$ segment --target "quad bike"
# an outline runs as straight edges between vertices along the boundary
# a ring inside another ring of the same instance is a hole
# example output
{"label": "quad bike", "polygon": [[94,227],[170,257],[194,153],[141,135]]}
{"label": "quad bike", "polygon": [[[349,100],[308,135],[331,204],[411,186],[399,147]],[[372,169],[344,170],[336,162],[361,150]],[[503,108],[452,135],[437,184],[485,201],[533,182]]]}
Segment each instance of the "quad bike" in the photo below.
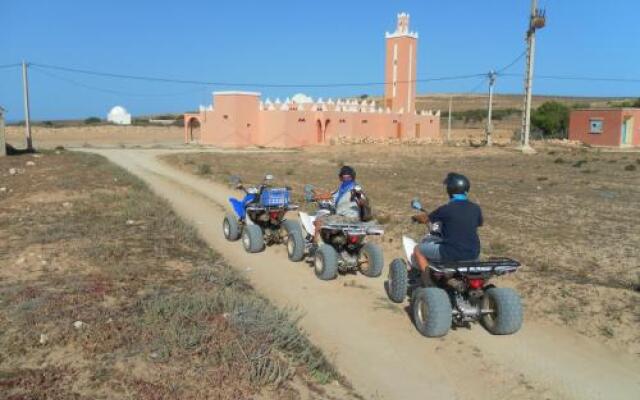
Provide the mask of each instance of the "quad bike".
{"label": "quad bike", "polygon": [[[444,336],[452,326],[469,326],[471,322],[480,321],[489,332],[496,335],[506,335],[516,333],[522,326],[523,314],[520,297],[514,289],[497,287],[487,282],[493,277],[515,272],[520,265],[518,261],[508,258],[493,258],[486,261],[471,260],[447,263],[436,263],[429,261],[428,284],[425,284],[412,254],[417,243],[406,235],[402,239],[406,259],[396,258],[390,264],[386,286],[388,296],[394,302],[400,303],[409,297],[411,313],[416,327],[421,334],[427,337],[435,337]],[[424,240],[437,241],[441,240],[441,227],[439,223],[431,223],[429,229],[429,233]],[[425,212],[418,200],[413,199],[412,208]]]}
{"label": "quad bike", "polygon": [[236,188],[244,191],[245,195],[243,199],[228,198],[235,213],[227,213],[223,221],[223,232],[226,239],[232,242],[241,238],[243,246],[247,252],[254,253],[262,251],[268,245],[287,243],[290,237],[295,237],[295,241],[302,242],[302,234],[299,224],[294,221],[286,219],[285,216],[288,211],[296,210],[299,206],[290,204],[290,188],[272,188],[273,175],[266,175],[261,185],[245,187],[238,177],[231,177],[232,183]]}
{"label": "quad bike", "polygon": [[[313,185],[305,185],[305,200],[317,204],[318,210],[315,215],[310,215],[304,212],[299,212],[299,216],[302,227],[304,240],[301,246],[296,243],[297,238],[289,235],[288,252],[291,261],[300,261],[306,257],[312,261],[316,275],[319,279],[326,280],[334,279],[339,272],[344,273],[359,271],[369,277],[377,277],[381,275],[384,264],[382,248],[375,243],[366,242],[366,237],[372,235],[381,235],[385,232],[381,226],[363,222],[349,223],[327,223],[321,226],[320,243],[314,244],[315,227],[314,222],[318,217],[331,214],[335,211],[333,203],[330,199],[318,199],[314,194]],[[362,189],[358,184],[351,195],[362,195]]]}

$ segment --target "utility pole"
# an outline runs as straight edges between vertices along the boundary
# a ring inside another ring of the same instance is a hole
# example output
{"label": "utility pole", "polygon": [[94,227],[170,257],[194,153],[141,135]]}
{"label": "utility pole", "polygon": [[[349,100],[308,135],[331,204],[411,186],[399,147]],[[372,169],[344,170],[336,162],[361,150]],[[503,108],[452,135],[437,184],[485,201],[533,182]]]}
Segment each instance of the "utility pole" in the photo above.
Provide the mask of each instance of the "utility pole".
{"label": "utility pole", "polygon": [[537,0],[531,0],[531,11],[529,23],[529,27],[526,38],[527,42],[527,56],[525,80],[525,90],[521,140],[522,149],[523,153],[535,153],[535,150],[529,145],[532,92],[535,54],[535,36],[536,30],[544,27],[546,23],[546,16],[544,11],[537,8]]}
{"label": "utility pole", "polygon": [[449,103],[448,120],[447,139],[447,143],[450,143],[451,139],[451,133],[452,113],[452,96],[450,96]]}
{"label": "utility pole", "polygon": [[27,148],[27,151],[33,151],[33,146],[32,141],[30,121],[30,112],[29,95],[28,72],[28,64],[24,60],[22,63],[23,89],[24,108],[25,120],[25,132]]}
{"label": "utility pole", "polygon": [[492,70],[488,73],[489,83],[489,96],[488,111],[486,129],[486,146],[492,146],[492,134],[493,130],[492,117],[492,108],[494,87],[496,78],[496,72]]}

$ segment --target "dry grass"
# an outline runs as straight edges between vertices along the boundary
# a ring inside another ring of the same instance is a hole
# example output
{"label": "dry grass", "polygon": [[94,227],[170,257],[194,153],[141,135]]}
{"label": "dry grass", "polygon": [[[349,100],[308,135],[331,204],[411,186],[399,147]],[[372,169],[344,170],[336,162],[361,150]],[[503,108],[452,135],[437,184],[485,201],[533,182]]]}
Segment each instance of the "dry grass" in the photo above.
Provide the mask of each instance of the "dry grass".
{"label": "dry grass", "polygon": [[[80,126],[51,127],[41,126],[32,126],[32,133],[35,147],[39,149],[46,148],[52,149],[57,146],[74,147],[102,147],[169,146],[181,145],[184,140],[184,128],[175,126],[129,126],[101,125],[91,126],[84,125]],[[24,148],[24,128],[20,126],[10,126],[6,128],[7,142],[18,148]]]}
{"label": "dry grass", "polygon": [[[5,399],[75,399],[112,398],[153,399],[168,398],[191,399],[210,398],[229,399],[252,398],[260,392],[267,397],[298,399],[300,388],[291,384],[293,376],[315,390],[315,382],[323,383],[340,379],[329,363],[296,327],[296,311],[276,309],[205,245],[192,228],[180,222],[168,204],[152,195],[142,182],[97,156],[61,152],[0,159],[0,227],[0,391]],[[8,175],[9,168],[19,168],[18,175]],[[348,389],[343,389],[344,396],[352,396]],[[26,161],[34,161],[36,166],[26,166]]]}
{"label": "dry grass", "polygon": [[535,156],[524,156],[509,149],[437,146],[361,145],[314,148],[300,152],[244,155],[203,154],[173,155],[168,157],[169,161],[189,171],[196,165],[211,165],[212,179],[226,183],[230,173],[240,175],[250,182],[258,181],[265,172],[272,173],[282,182],[292,186],[298,201],[302,201],[302,187],[307,182],[326,188],[337,186],[336,172],[339,166],[346,162],[356,167],[359,180],[368,192],[379,221],[386,224],[385,255],[387,263],[401,252],[400,238],[402,234],[421,235],[423,228],[410,224],[409,200],[416,196],[421,197],[426,207],[431,209],[446,201],[441,182],[447,171],[457,171],[467,174],[473,183],[472,198],[483,206],[486,225],[481,231],[484,256],[505,255],[520,259],[526,265],[515,277],[504,279],[498,284],[517,286],[524,296],[529,320],[550,319],[565,324],[580,332],[622,347],[633,353],[640,353],[640,332],[636,329],[640,318],[640,229],[637,223],[640,219],[640,173],[624,167],[638,158],[635,154],[607,153],[592,149],[546,146]]}

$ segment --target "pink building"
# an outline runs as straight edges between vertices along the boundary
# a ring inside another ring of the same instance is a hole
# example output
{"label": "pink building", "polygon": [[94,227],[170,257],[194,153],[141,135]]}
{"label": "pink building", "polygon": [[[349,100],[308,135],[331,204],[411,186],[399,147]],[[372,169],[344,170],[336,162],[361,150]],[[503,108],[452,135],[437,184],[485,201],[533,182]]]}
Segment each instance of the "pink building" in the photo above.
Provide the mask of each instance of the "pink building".
{"label": "pink building", "polygon": [[586,144],[597,146],[613,146],[617,147],[640,146],[640,108],[621,108],[619,109],[588,109],[572,111],[570,115],[569,134],[569,139],[580,141]]}
{"label": "pink building", "polygon": [[269,99],[261,102],[260,93],[233,91],[213,93],[213,104],[208,107],[201,106],[199,112],[185,114],[185,143],[199,143],[227,147],[261,146],[272,147],[295,147],[317,144],[324,144],[341,137],[356,139],[368,138],[375,139],[393,138],[398,139],[440,139],[440,112],[415,112],[417,42],[418,34],[409,30],[409,14],[402,13],[398,15],[396,32],[386,34],[386,54],[384,107],[367,100],[313,100],[299,94],[282,102],[278,98],[274,103]]}

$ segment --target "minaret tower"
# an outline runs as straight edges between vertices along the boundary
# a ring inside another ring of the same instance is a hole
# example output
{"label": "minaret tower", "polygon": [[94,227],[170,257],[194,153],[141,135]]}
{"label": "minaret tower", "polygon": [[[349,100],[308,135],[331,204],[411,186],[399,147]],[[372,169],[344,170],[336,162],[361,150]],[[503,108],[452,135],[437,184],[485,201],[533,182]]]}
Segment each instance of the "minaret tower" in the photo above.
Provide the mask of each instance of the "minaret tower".
{"label": "minaret tower", "polygon": [[401,13],[397,15],[397,27],[395,32],[385,34],[386,40],[385,85],[384,105],[395,112],[413,113],[415,111],[417,40],[419,35],[415,32],[409,32],[409,14],[405,13]]}

